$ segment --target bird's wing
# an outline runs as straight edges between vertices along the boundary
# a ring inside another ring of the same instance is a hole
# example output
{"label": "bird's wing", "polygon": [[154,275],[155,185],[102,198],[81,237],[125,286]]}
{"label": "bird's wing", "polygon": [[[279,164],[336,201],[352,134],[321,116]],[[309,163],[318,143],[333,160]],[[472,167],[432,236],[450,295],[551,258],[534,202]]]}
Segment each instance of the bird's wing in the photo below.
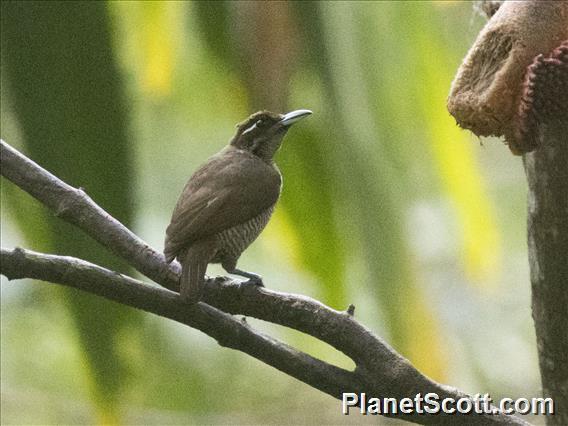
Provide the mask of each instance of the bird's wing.
{"label": "bird's wing", "polygon": [[213,157],[193,175],[186,185],[174,210],[171,221],[166,231],[165,255],[168,260],[172,260],[183,248],[200,239],[214,235],[224,230],[245,222],[255,217],[276,203],[280,194],[281,180],[280,175],[276,168],[267,164],[252,154],[238,150],[223,152]]}

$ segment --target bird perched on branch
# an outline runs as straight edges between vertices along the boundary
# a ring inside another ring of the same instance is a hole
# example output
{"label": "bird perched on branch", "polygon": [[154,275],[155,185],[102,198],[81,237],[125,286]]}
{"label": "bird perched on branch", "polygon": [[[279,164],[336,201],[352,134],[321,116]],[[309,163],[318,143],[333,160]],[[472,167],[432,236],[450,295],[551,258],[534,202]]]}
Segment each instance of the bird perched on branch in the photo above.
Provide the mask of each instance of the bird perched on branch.
{"label": "bird perched on branch", "polygon": [[249,278],[241,285],[256,285],[263,286],[261,277],[256,274],[237,269],[237,262],[241,254],[258,236],[268,222],[280,195],[282,178],[273,158],[290,126],[310,114],[310,110],[297,110],[283,115],[265,111],[257,112],[237,126],[237,131],[227,147],[212,157],[194,173],[187,183],[174,209],[171,221],[166,231],[164,254],[168,263],[177,258],[182,266],[180,285],[180,296],[189,303],[196,303],[200,298],[206,270],[208,263],[220,263],[227,272]]}

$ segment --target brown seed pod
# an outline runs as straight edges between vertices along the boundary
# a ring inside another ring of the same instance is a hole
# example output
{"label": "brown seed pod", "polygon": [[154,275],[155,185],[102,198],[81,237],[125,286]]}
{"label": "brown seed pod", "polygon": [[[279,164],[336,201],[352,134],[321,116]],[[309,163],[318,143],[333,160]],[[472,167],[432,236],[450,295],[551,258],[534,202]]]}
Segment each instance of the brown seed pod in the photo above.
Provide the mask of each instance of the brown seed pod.
{"label": "brown seed pod", "polygon": [[[564,41],[568,39],[568,1],[548,1],[531,0],[520,2],[504,2],[480,33],[461,65],[452,84],[448,101],[448,109],[461,127],[469,129],[478,136],[504,136],[514,154],[518,154],[535,148],[536,144],[525,139],[529,133],[517,130],[517,126],[534,127],[536,121],[531,125],[528,121],[537,119],[539,113],[545,111],[532,102],[538,87],[547,85],[558,77],[550,77],[563,70],[549,65],[545,57],[543,65],[534,66],[535,75],[551,75],[543,78],[539,77],[526,79],[527,69],[539,54],[548,55]],[[524,96],[528,110],[537,112],[525,114],[519,111],[521,100]],[[544,91],[542,95],[538,95],[538,102],[544,102],[545,96]],[[527,84],[533,84],[533,91],[529,92]],[[525,123],[525,115],[532,117]],[[550,56],[550,60],[559,60]]]}

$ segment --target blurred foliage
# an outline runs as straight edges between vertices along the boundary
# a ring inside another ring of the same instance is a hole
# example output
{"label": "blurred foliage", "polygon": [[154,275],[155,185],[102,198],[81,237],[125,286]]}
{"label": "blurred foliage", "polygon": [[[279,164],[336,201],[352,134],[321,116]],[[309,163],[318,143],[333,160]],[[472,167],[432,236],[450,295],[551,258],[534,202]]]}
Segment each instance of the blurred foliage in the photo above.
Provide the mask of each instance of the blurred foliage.
{"label": "blurred foliage", "polygon": [[414,62],[411,66],[421,70],[421,76],[415,79],[412,89],[415,93],[422,92],[422,96],[417,97],[417,113],[424,117],[425,134],[432,149],[434,163],[444,189],[455,206],[462,228],[463,259],[468,276],[478,282],[491,282],[486,278],[495,276],[501,263],[500,254],[500,238],[490,200],[488,199],[484,183],[474,157],[472,145],[467,143],[468,139],[467,135],[449,119],[445,107],[446,89],[453,76],[453,69],[441,66],[450,53],[443,38],[434,32],[433,28],[443,25],[442,19],[419,8],[402,8],[403,19],[417,30],[407,33],[413,50],[405,53]]}
{"label": "blurred foliage", "polygon": [[[131,145],[127,136],[128,118],[122,82],[115,62],[110,35],[110,25],[105,5],[101,3],[61,2],[2,2],[2,60],[11,101],[22,132],[25,150],[30,157],[71,185],[81,186],[102,206],[128,226],[133,216]],[[108,302],[72,290],[60,288],[55,290],[65,303],[75,321],[76,334],[85,358],[85,368],[102,423],[115,423],[118,419],[118,400],[121,386],[126,380],[127,371],[116,342],[118,333],[135,332],[134,324],[139,321],[141,315]],[[39,211],[35,202],[9,186],[8,196],[13,203],[8,203],[31,248],[80,257],[125,272],[129,271],[123,264],[82,233],[44,210]]]}
{"label": "blurred foliage", "polygon": [[[192,171],[209,156],[221,149],[234,133],[233,125],[259,108],[282,112],[299,108],[311,108],[315,114],[290,131],[276,160],[284,175],[283,197],[267,230],[241,258],[242,266],[262,273],[269,287],[312,295],[338,310],[355,302],[358,317],[426,373],[439,381],[485,384],[499,375],[477,359],[476,348],[465,335],[476,328],[477,290],[493,286],[503,275],[500,269],[522,242],[509,240],[509,257],[501,256],[502,232],[517,237],[524,221],[498,217],[486,183],[468,135],[457,128],[446,111],[445,100],[453,73],[482,21],[472,24],[471,5],[466,2],[242,2],[218,1],[180,2],[113,2],[78,3],[2,3],[2,83],[2,138],[17,145],[18,127],[26,154],[68,182],[82,187],[107,210],[157,248],[162,248],[164,231],[177,196]],[[270,406],[302,413],[302,422],[344,422],[324,408],[324,397],[241,355],[224,350],[197,333],[159,319],[142,320],[139,314],[72,292],[57,290],[31,303],[26,297],[8,303],[33,313],[21,335],[32,337],[38,311],[59,322],[62,316],[46,307],[55,294],[66,301],[73,322],[52,334],[69,346],[76,341],[60,337],[74,333],[90,363],[82,364],[71,353],[58,354],[94,379],[94,398],[101,411],[100,421],[118,420],[117,401],[128,407],[125,423],[165,423],[292,422],[290,417],[267,411]],[[2,180],[2,194],[12,218],[32,249],[76,255],[122,271],[130,272],[79,233],[49,215],[33,201]],[[353,366],[340,355],[310,338],[268,325],[270,334],[290,341],[305,351],[348,368]],[[523,204],[509,169],[496,162],[488,169],[505,183],[497,196],[509,205]],[[55,383],[41,389],[82,388],[80,383],[69,384],[71,373],[60,376],[35,367]],[[18,314],[7,315],[13,319],[1,331],[8,336],[15,354],[25,345],[9,332]],[[22,360],[5,362],[15,371],[35,358],[30,354]],[[70,416],[63,413],[48,422],[69,422]],[[17,383],[14,374],[3,374],[3,382]],[[511,304],[525,293],[515,292],[506,302]],[[50,347],[38,338],[37,346]],[[457,366],[456,355],[466,366]]]}

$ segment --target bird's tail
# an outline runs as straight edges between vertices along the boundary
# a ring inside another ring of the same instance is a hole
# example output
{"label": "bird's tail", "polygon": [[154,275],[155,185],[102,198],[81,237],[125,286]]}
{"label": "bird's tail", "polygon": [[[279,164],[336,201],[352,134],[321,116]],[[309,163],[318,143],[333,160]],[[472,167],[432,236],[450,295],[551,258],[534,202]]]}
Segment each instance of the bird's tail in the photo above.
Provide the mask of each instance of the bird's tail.
{"label": "bird's tail", "polygon": [[196,303],[200,300],[202,293],[206,270],[208,262],[190,250],[189,249],[182,262],[182,272],[180,282],[180,295],[187,303]]}

